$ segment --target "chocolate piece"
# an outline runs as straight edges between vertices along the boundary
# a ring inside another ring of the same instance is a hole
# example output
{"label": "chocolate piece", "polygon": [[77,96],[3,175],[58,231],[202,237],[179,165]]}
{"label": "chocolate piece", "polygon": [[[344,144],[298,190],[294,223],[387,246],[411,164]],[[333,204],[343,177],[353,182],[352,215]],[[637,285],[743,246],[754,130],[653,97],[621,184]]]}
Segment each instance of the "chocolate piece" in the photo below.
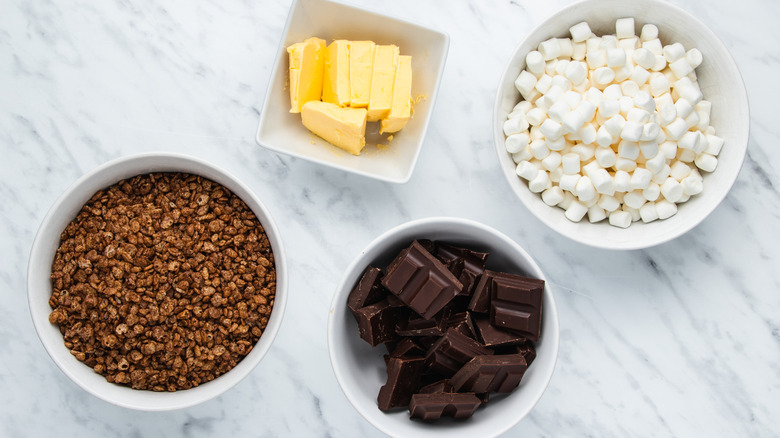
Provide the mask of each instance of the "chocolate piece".
{"label": "chocolate piece", "polygon": [[520,382],[527,368],[527,364],[522,354],[512,354],[508,355],[477,356],[461,368],[450,380],[456,391],[481,393],[486,392],[497,392],[504,393],[511,392]]}
{"label": "chocolate piece", "polygon": [[425,354],[425,350],[416,343],[410,338],[404,338],[398,342],[396,347],[390,352],[390,356],[395,357],[421,357]]}
{"label": "chocolate piece", "polygon": [[483,355],[490,355],[494,354],[492,351],[482,346],[476,341],[468,337],[457,330],[453,329],[449,329],[446,334],[430,347],[426,355],[426,364],[434,371],[445,376],[450,376],[454,374],[466,363],[476,356]]}
{"label": "chocolate piece", "polygon": [[430,394],[414,394],[409,405],[410,417],[425,420],[435,420],[444,416],[448,416],[458,419],[463,419],[471,417],[475,410],[481,405],[481,401],[472,393],[432,393]]}
{"label": "chocolate piece", "polygon": [[492,279],[498,273],[494,271],[485,270],[477,280],[468,307],[469,310],[480,313],[489,313],[490,309],[490,288]]}
{"label": "chocolate piece", "polygon": [[511,345],[517,345],[526,342],[526,338],[524,336],[498,328],[492,325],[488,318],[477,318],[475,324],[480,339],[485,346],[490,347],[499,347]]}
{"label": "chocolate piece", "polygon": [[536,352],[535,347],[533,343],[529,341],[517,346],[517,352],[523,355],[525,359],[529,367],[536,357]]}
{"label": "chocolate piece", "polygon": [[409,318],[401,330],[400,329],[397,333],[402,336],[441,336],[445,333],[442,326],[442,321],[436,319],[424,319],[412,313]]}
{"label": "chocolate piece", "polygon": [[425,319],[430,319],[439,311],[463,289],[462,283],[437,259],[433,256],[419,243],[415,241],[395,258],[388,267],[380,283]]}
{"label": "chocolate piece", "polygon": [[373,346],[383,343],[395,340],[399,336],[395,333],[400,324],[401,319],[407,316],[406,309],[397,307],[391,307],[385,299],[377,303],[366,306],[353,313],[358,323],[359,333],[360,337]]}
{"label": "chocolate piece", "polygon": [[542,301],[544,281],[507,273],[499,273],[493,277],[491,285],[490,322],[495,326],[516,332],[535,342],[538,341],[541,328]]}
{"label": "chocolate piece", "polygon": [[475,394],[477,398],[479,398],[483,406],[489,402],[489,397],[490,393],[486,392],[484,393],[477,393]]}
{"label": "chocolate piece", "polygon": [[436,382],[427,385],[420,388],[417,392],[422,394],[435,393],[451,393],[455,392],[449,380],[450,379],[443,379]]}
{"label": "chocolate piece", "polygon": [[393,408],[408,406],[413,392],[415,392],[419,386],[421,372],[424,366],[424,358],[417,358],[390,357],[387,363],[387,383],[381,387],[378,396],[377,401],[379,409],[386,411]]}
{"label": "chocolate piece", "polygon": [[489,253],[478,252],[462,247],[458,247],[444,243],[436,242],[436,249],[435,256],[445,264],[448,268],[459,280],[463,284],[464,288],[460,294],[470,296],[477,277],[483,273],[485,269],[485,263]]}
{"label": "chocolate piece", "polygon": [[389,293],[381,286],[380,281],[382,274],[380,269],[372,266],[368,266],[362,275],[360,279],[351,292],[348,299],[348,307],[354,312],[358,311],[359,309],[368,305],[374,304],[382,300]]}
{"label": "chocolate piece", "polygon": [[464,311],[453,315],[447,320],[446,327],[447,329],[452,328],[471,338],[476,339],[476,331],[472,321],[471,315],[469,311]]}

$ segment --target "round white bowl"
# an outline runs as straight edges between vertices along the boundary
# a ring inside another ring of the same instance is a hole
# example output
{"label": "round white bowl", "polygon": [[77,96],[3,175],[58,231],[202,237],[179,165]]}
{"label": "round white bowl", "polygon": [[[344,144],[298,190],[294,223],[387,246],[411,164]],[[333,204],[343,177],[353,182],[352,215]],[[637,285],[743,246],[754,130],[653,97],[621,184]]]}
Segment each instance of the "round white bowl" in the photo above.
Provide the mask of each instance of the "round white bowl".
{"label": "round white bowl", "polygon": [[558,352],[559,334],[557,308],[548,282],[544,289],[541,339],[536,345],[537,357],[527,371],[518,388],[504,398],[496,397],[466,421],[444,421],[431,423],[410,420],[408,409],[386,413],[379,410],[376,402],[379,389],[386,381],[387,376],[383,356],[387,350],[381,346],[373,348],[359,337],[357,324],[347,306],[348,295],[368,264],[383,268],[404,248],[416,239],[440,240],[490,253],[487,263],[488,269],[519,273],[547,281],[542,271],[529,254],[508,237],[492,228],[469,220],[454,218],[427,218],[404,223],[380,235],[363,250],[350,265],[336,290],[330,309],[328,325],[328,343],[331,362],[338,382],[350,402],[363,417],[380,430],[388,435],[401,437],[438,436],[454,437],[493,436],[503,433],[524,418],[540,399],[552,376]]}
{"label": "round white bowl", "polygon": [[[216,397],[232,387],[251,372],[268,351],[280,327],[287,299],[287,278],[284,251],[278,229],[269,212],[257,196],[243,183],[226,171],[197,158],[173,153],[149,153],[119,158],[102,165],[83,176],[65,190],[46,215],[34,240],[28,266],[28,299],[34,326],[47,352],[62,371],[79,386],[96,397],[122,407],[148,411],[161,411],[185,408]],[[255,214],[263,226],[271,244],[274,255],[277,281],[274,306],[265,331],[249,354],[230,371],[209,382],[190,389],[173,392],[158,392],[139,390],[111,383],[74,357],[65,346],[63,337],[56,325],[49,323],[48,316],[52,310],[48,303],[52,290],[50,278],[53,259],[60,242],[60,234],[94,193],[119,181],[133,176],[151,172],[180,172],[200,175],[224,186],[241,198]]]}
{"label": "round white bowl", "polygon": [[[638,249],[657,245],[677,237],[692,229],[708,216],[724,199],[737,177],[746,154],[749,132],[749,110],[746,92],[739,70],[727,49],[712,31],[692,15],[668,3],[654,0],[585,0],[562,9],[533,30],[520,45],[512,56],[499,83],[494,109],[494,140],[501,168],[512,189],[526,207],[543,223],[562,235],[584,244],[607,249]],[[505,148],[502,124],[520,98],[513,82],[525,66],[525,56],[543,41],[552,37],[570,37],[568,27],[586,20],[596,35],[615,34],[615,19],[634,16],[637,33],[646,22],[658,26],[661,41],[665,44],[680,42],[688,49],[697,48],[702,52],[705,61],[695,71],[705,99],[712,102],[711,124],[725,141],[716,170],[710,175],[704,174],[704,191],[680,206],[677,214],[670,218],[649,223],[635,222],[627,230],[611,226],[605,221],[591,225],[585,217],[580,223],[569,222],[561,208],[547,206],[538,195],[529,190],[526,182],[517,176],[514,163]]]}

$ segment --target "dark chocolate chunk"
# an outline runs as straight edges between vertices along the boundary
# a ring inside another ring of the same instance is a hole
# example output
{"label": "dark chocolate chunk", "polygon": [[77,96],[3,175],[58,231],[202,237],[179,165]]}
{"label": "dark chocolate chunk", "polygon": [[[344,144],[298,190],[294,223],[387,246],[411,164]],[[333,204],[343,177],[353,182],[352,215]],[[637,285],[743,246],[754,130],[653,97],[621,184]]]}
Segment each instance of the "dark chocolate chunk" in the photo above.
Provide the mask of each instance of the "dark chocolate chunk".
{"label": "dark chocolate chunk", "polygon": [[410,417],[425,420],[435,420],[444,416],[448,416],[458,419],[463,419],[471,417],[475,410],[481,405],[481,401],[472,393],[432,393],[430,394],[414,394],[409,405]]}
{"label": "dark chocolate chunk", "polygon": [[497,392],[504,393],[511,392],[520,382],[527,368],[527,364],[522,354],[512,354],[510,355],[485,355],[475,357],[460,369],[450,380],[456,391],[481,393],[486,392]]}
{"label": "dark chocolate chunk", "polygon": [[385,299],[377,303],[366,306],[353,313],[358,323],[359,333],[360,337],[373,346],[383,343],[396,340],[398,336],[396,332],[402,320],[408,315],[406,309],[398,307],[391,307]]}
{"label": "dark chocolate chunk", "polygon": [[428,393],[450,393],[455,392],[454,389],[448,379],[443,379],[436,382],[427,385],[420,388],[417,393],[427,394]]}
{"label": "dark chocolate chunk", "polygon": [[526,338],[524,336],[493,326],[488,318],[479,318],[475,320],[475,325],[480,339],[485,346],[493,348],[498,347],[512,345],[517,345],[526,342]]}
{"label": "dark chocolate chunk", "polygon": [[470,296],[476,281],[477,277],[483,273],[485,269],[485,263],[488,256],[488,253],[474,251],[466,248],[458,247],[448,244],[440,242],[436,242],[435,256],[445,264],[448,268],[459,280],[463,284],[464,288],[460,294]]}
{"label": "dark chocolate chunk", "polygon": [[490,270],[485,270],[478,278],[473,290],[470,302],[469,301],[468,309],[474,312],[483,313],[489,313],[490,309],[490,289],[492,278],[498,273]]}
{"label": "dark chocolate chunk", "polygon": [[401,407],[405,407],[409,405],[412,394],[418,389],[422,370],[424,366],[424,358],[417,358],[390,357],[387,363],[387,383],[380,388],[377,400],[378,408],[385,411],[394,408]]}
{"label": "dark chocolate chunk", "polygon": [[489,401],[489,397],[490,393],[486,392],[484,393],[477,393],[475,394],[477,398],[479,398],[482,404],[484,405],[488,403]]}
{"label": "dark chocolate chunk", "polygon": [[395,347],[389,354],[393,357],[423,357],[426,351],[420,346],[410,338],[404,338],[399,341]]}
{"label": "dark chocolate chunk", "polygon": [[354,312],[365,306],[377,303],[388,295],[387,291],[381,286],[380,281],[382,275],[381,270],[369,265],[363,273],[360,279],[351,292],[348,299],[348,307]]}
{"label": "dark chocolate chunk", "polygon": [[433,256],[421,245],[416,240],[395,258],[388,267],[380,283],[425,319],[430,319],[438,312],[463,289],[462,283],[437,259]]}
{"label": "dark chocolate chunk", "polygon": [[538,341],[541,328],[542,301],[544,281],[507,273],[501,273],[494,276],[491,283],[490,321],[494,326],[513,331],[518,333],[535,342]]}
{"label": "dark chocolate chunk", "polygon": [[466,363],[476,356],[483,355],[492,355],[494,352],[486,348],[473,339],[468,337],[455,329],[449,329],[445,335],[432,345],[426,354],[426,364],[434,371],[445,376],[450,376],[454,374]]}
{"label": "dark chocolate chunk", "polygon": [[415,314],[411,314],[409,318],[401,330],[398,330],[398,334],[402,336],[440,336],[444,334],[442,323],[439,318],[429,319],[424,319]]}
{"label": "dark chocolate chunk", "polygon": [[476,332],[471,316],[470,312],[464,311],[453,315],[447,320],[446,329],[453,328],[465,335],[474,339],[476,339]]}

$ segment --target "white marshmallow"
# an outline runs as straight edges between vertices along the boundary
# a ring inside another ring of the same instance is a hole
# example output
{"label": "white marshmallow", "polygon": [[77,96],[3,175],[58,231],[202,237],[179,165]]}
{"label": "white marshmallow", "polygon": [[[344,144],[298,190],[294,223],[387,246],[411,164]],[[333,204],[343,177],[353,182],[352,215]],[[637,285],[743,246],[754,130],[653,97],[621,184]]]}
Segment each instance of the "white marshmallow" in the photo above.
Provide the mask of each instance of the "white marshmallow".
{"label": "white marshmallow", "polygon": [[699,117],[698,112],[693,111],[692,113],[688,115],[685,119],[685,121],[689,128],[693,128],[697,126],[700,121]]}
{"label": "white marshmallow", "polygon": [[640,141],[649,141],[653,140],[657,138],[661,131],[660,125],[654,122],[644,123],[642,130]]}
{"label": "white marshmallow", "polygon": [[529,148],[536,159],[541,160],[545,158],[549,155],[550,151],[547,144],[547,140],[534,140],[529,144]]}
{"label": "white marshmallow", "polygon": [[690,198],[690,196],[684,193],[683,196],[681,196],[680,200],[678,200],[677,204],[683,203],[688,201]]}
{"label": "white marshmallow", "polygon": [[553,170],[549,172],[549,177],[551,181],[551,182],[556,184],[559,183],[560,179],[563,175],[563,171],[561,167],[558,167]]}
{"label": "white marshmallow", "polygon": [[596,162],[603,168],[607,168],[611,167],[615,165],[617,160],[617,156],[613,150],[609,147],[601,147],[597,148],[594,154]]}
{"label": "white marshmallow", "polygon": [[683,188],[683,195],[693,196],[702,192],[703,190],[703,182],[701,178],[690,177],[682,178],[681,184]]}
{"label": "white marshmallow", "polygon": [[632,56],[633,62],[645,69],[651,69],[655,63],[656,59],[655,55],[648,49],[643,47],[633,51]]}
{"label": "white marshmallow", "polygon": [[552,85],[552,77],[546,74],[542,74],[539,78],[536,84],[536,90],[542,93],[547,93]]}
{"label": "white marshmallow", "polygon": [[706,153],[702,153],[695,158],[694,162],[697,167],[702,170],[706,172],[713,172],[716,168],[718,163],[718,159],[714,156]]}
{"label": "white marshmallow", "polygon": [[649,80],[651,75],[649,71],[641,66],[638,65],[633,68],[631,75],[629,79],[634,82],[641,86],[645,84]]}
{"label": "white marshmallow", "polygon": [[589,53],[601,50],[600,47],[601,41],[601,37],[595,36],[595,34],[591,35],[585,42],[587,50],[587,53]]}
{"label": "white marshmallow", "polygon": [[535,178],[540,171],[539,167],[538,167],[529,161],[521,161],[516,167],[516,174],[521,177],[527,180],[531,180]]}
{"label": "white marshmallow", "polygon": [[649,40],[643,41],[641,46],[649,51],[655,55],[662,55],[663,46],[659,38],[655,38]]}
{"label": "white marshmallow", "polygon": [[596,223],[601,221],[607,218],[607,215],[605,211],[599,207],[595,205],[589,207],[587,212],[589,223]]}
{"label": "white marshmallow", "polygon": [[584,60],[587,52],[587,47],[585,42],[577,42],[573,44],[572,51],[572,60],[582,61]]}
{"label": "white marshmallow", "polygon": [[609,216],[609,224],[621,228],[627,228],[631,225],[632,221],[632,217],[631,213],[623,211],[613,211]]}
{"label": "white marshmallow", "polygon": [[584,94],[584,98],[594,105],[598,108],[605,99],[605,97],[602,91],[594,87],[589,87]]}
{"label": "white marshmallow", "polygon": [[659,172],[655,174],[652,181],[658,185],[663,184],[670,174],[670,166],[666,163]]}
{"label": "white marshmallow", "polygon": [[625,38],[629,38],[635,36],[635,29],[634,18],[630,17],[626,18],[620,18],[616,20],[616,35],[618,39]]}
{"label": "white marshmallow", "polygon": [[540,127],[542,134],[546,137],[551,139],[555,139],[560,138],[563,134],[563,128],[560,123],[559,123],[549,118],[544,121]]}
{"label": "white marshmallow", "polygon": [[688,117],[694,110],[694,106],[684,98],[679,98],[674,104],[677,112],[677,116],[684,119]]}
{"label": "white marshmallow", "polygon": [[623,94],[621,89],[620,84],[613,84],[606,87],[603,92],[604,98],[617,101]]}
{"label": "white marshmallow", "polygon": [[573,84],[579,84],[586,80],[588,73],[586,64],[578,61],[575,61],[568,63],[564,72],[564,76]]}
{"label": "white marshmallow", "polygon": [[678,117],[672,122],[665,126],[665,130],[668,137],[676,141],[680,139],[688,130],[689,128],[685,120]]}
{"label": "white marshmallow", "polygon": [[617,138],[621,136],[620,135],[626,123],[626,121],[622,115],[618,114],[606,120],[602,126],[606,129],[613,138]]}
{"label": "white marshmallow", "polygon": [[656,106],[655,100],[653,98],[648,92],[639,90],[633,97],[634,105],[638,108],[644,109],[646,111],[651,112],[655,110]]}
{"label": "white marshmallow", "polygon": [[574,222],[579,222],[584,216],[587,212],[587,207],[581,202],[575,199],[571,201],[570,205],[566,208],[565,215],[566,218]]}
{"label": "white marshmallow", "polygon": [[547,117],[546,111],[539,107],[535,107],[530,110],[526,113],[526,119],[530,126],[540,126]]}
{"label": "white marshmallow", "polygon": [[661,186],[661,193],[664,197],[664,198],[670,202],[677,202],[683,193],[683,189],[681,184],[675,179],[671,177],[668,177]]}
{"label": "white marshmallow", "polygon": [[544,56],[538,51],[535,50],[530,52],[526,56],[526,69],[537,77],[541,76],[544,72],[545,67]]}
{"label": "white marshmallow", "polygon": [[588,51],[586,55],[586,62],[591,70],[594,70],[598,68],[606,66],[606,54],[604,50],[599,49],[592,51]]}
{"label": "white marshmallow", "polygon": [[571,39],[567,38],[558,38],[557,40],[559,44],[560,48],[560,53],[557,58],[562,58],[564,59],[571,58],[573,52],[573,48]]}
{"label": "white marshmallow", "polygon": [[627,171],[619,170],[615,173],[614,179],[615,181],[615,188],[616,192],[627,192],[630,188],[630,182],[631,176]]}
{"label": "white marshmallow", "polygon": [[564,99],[561,99],[556,102],[547,110],[547,114],[549,118],[558,123],[562,122],[564,117],[571,111],[571,107],[569,105]]}
{"label": "white marshmallow", "polygon": [[592,79],[595,84],[600,85],[606,85],[611,83],[615,78],[615,72],[611,68],[605,67],[600,67],[595,69],[592,73]]}
{"label": "white marshmallow", "polygon": [[659,184],[653,181],[651,181],[646,188],[641,191],[645,199],[649,201],[655,201],[659,198],[661,190]]}
{"label": "white marshmallow", "polygon": [[649,185],[651,181],[653,175],[651,171],[645,168],[637,167],[632,174],[630,185],[630,190],[642,190],[646,189]]}
{"label": "white marshmallow", "polygon": [[[627,115],[628,111],[634,107],[633,104],[633,100],[632,96],[624,95],[618,101],[620,105],[620,111],[624,116]],[[625,81],[628,82],[630,81]]]}
{"label": "white marshmallow", "polygon": [[[637,122],[631,121],[626,121],[620,133],[620,138],[621,138],[630,142],[637,142],[641,139],[643,129],[643,125]],[[636,150],[638,155],[638,144]]]}
{"label": "white marshmallow", "polygon": [[595,147],[591,145],[577,144],[571,148],[571,152],[578,154],[580,156],[580,160],[583,162],[591,160],[594,156],[595,152]]}
{"label": "white marshmallow", "polygon": [[524,100],[522,100],[516,104],[513,108],[512,112],[521,112],[524,114],[531,110],[533,106],[531,102]]}
{"label": "white marshmallow", "polygon": [[695,48],[691,48],[686,54],[685,58],[689,64],[693,69],[697,68],[703,61],[703,56],[701,52]]}
{"label": "white marshmallow", "polygon": [[648,160],[649,160],[655,157],[659,154],[659,147],[658,143],[654,140],[650,140],[646,141],[639,141],[639,147],[643,157]]}
{"label": "white marshmallow", "polygon": [[691,79],[687,77],[683,77],[673,83],[673,93],[677,94],[681,98],[686,99],[691,105],[695,105],[702,100],[703,96],[699,86],[693,83]]}
{"label": "white marshmallow", "polygon": [[506,120],[503,125],[503,130],[506,136],[522,133],[528,130],[529,126],[527,121],[524,116],[519,116],[514,118]]}
{"label": "white marshmallow", "polygon": [[526,70],[523,70],[518,76],[514,83],[515,87],[521,94],[526,100],[533,90],[534,90],[537,83],[537,78],[533,74]]}
{"label": "white marshmallow", "polygon": [[598,206],[608,212],[616,211],[620,206],[620,202],[613,196],[609,195],[601,195],[597,203]]}
{"label": "white marshmallow", "polygon": [[564,174],[574,174],[579,173],[580,169],[580,158],[578,154],[574,153],[567,153],[562,155],[562,159],[561,163],[563,168]]}
{"label": "white marshmallow", "polygon": [[544,139],[546,145],[549,150],[554,151],[560,151],[566,148],[567,142],[564,136],[562,136],[555,139],[547,138]]}
{"label": "white marshmallow", "polygon": [[693,69],[690,65],[685,57],[683,57],[669,64],[669,67],[675,75],[679,78],[686,76],[693,73]]}
{"label": "white marshmallow", "polygon": [[672,216],[677,213],[677,208],[676,204],[667,200],[660,200],[655,203],[656,211],[658,215],[659,219],[666,219]]}
{"label": "white marshmallow", "polygon": [[626,120],[643,124],[649,121],[651,116],[650,112],[646,110],[641,108],[635,107],[630,110],[626,116]]}
{"label": "white marshmallow", "polygon": [[[572,83],[564,76],[556,71],[556,74],[552,76],[552,83],[551,87],[559,86],[564,92],[568,91],[572,89]],[[568,63],[568,61],[561,61],[557,64],[559,64]]]}
{"label": "white marshmallow", "polygon": [[[640,47],[641,43],[638,37],[634,36],[633,37],[625,38],[618,40],[618,47],[623,48],[627,53],[636,49]],[[626,59],[630,59],[630,55],[629,57]]]}
{"label": "white marshmallow", "polygon": [[666,68],[667,64],[666,58],[663,55],[659,54],[655,54],[655,62],[651,68],[652,71],[658,72],[662,71]]}
{"label": "white marshmallow", "polygon": [[611,134],[607,128],[607,127],[602,125],[597,131],[596,144],[602,148],[608,148],[616,140]]}
{"label": "white marshmallow", "polygon": [[696,154],[693,150],[687,149],[678,148],[677,160],[682,161],[686,163],[693,163],[696,157]]}
{"label": "white marshmallow", "polygon": [[663,153],[658,153],[653,157],[648,159],[645,163],[645,167],[653,173],[654,175],[661,171],[661,170],[665,164],[666,159]]}
{"label": "white marshmallow", "polygon": [[628,172],[632,172],[637,167],[637,163],[633,160],[627,158],[619,157],[618,158],[615,165],[615,169],[624,171]]}
{"label": "white marshmallow", "polygon": [[576,198],[571,192],[565,191],[564,192],[564,198],[557,206],[562,209],[566,210]]}
{"label": "white marshmallow", "polygon": [[581,175],[577,173],[578,174],[566,174],[562,175],[559,182],[559,186],[564,190],[570,192],[575,193],[576,189],[576,185],[581,177]]}
{"label": "white marshmallow", "polygon": [[606,170],[602,168],[598,168],[590,173],[591,182],[599,194],[604,194],[611,195],[615,193],[614,185],[614,181],[611,175]]}
{"label": "white marshmallow", "polygon": [[533,179],[529,180],[529,190],[534,193],[540,193],[548,188],[550,181],[548,173],[541,169]]}
{"label": "white marshmallow", "polygon": [[[662,126],[667,127],[677,119],[677,109],[673,103],[662,103],[658,108],[657,113],[659,117],[659,124]],[[682,126],[674,128],[676,133]],[[668,94],[665,95],[668,96]]]}
{"label": "white marshmallow", "polygon": [[527,148],[530,143],[530,138],[527,132],[523,132],[525,133],[513,134],[506,138],[505,145],[507,152],[512,154],[517,153]]}
{"label": "white marshmallow", "polygon": [[547,40],[540,43],[537,50],[541,53],[545,61],[550,61],[561,56],[561,47],[558,38],[552,38]]}
{"label": "white marshmallow", "polygon": [[598,105],[598,112],[599,116],[606,120],[620,113],[620,105],[618,101],[609,99],[605,99]]}
{"label": "white marshmallow", "polygon": [[581,173],[588,176],[592,179],[592,177],[591,173],[595,171],[596,170],[601,168],[597,162],[593,161],[582,166],[582,171]]}
{"label": "white marshmallow", "polygon": [[575,189],[578,199],[583,202],[587,202],[596,197],[597,192],[590,179],[588,176],[582,176],[578,181]]}
{"label": "white marshmallow", "polygon": [[678,42],[672,44],[664,46],[663,49],[663,54],[667,61],[667,62],[671,63],[685,56],[686,52],[683,45]]}
{"label": "white marshmallow", "polygon": [[532,141],[539,140],[544,140],[544,137],[545,138],[540,129],[540,127],[536,126],[529,128],[530,137]]}
{"label": "white marshmallow", "polygon": [[511,156],[513,160],[516,164],[522,161],[527,161],[533,158],[533,156],[531,152],[529,147],[526,147],[521,150],[515,153],[511,154]]}
{"label": "white marshmallow", "polygon": [[[625,96],[633,98],[639,91],[639,85],[634,82],[629,80],[625,80],[620,84],[622,93]],[[632,103],[633,106],[633,100]]]}
{"label": "white marshmallow", "polygon": [[713,134],[707,134],[706,137],[708,142],[708,146],[706,148],[704,152],[711,155],[715,156],[719,155],[720,152],[724,144],[724,140],[720,137]]}
{"label": "white marshmallow", "polygon": [[607,50],[606,52],[607,66],[611,68],[623,67],[626,63],[626,51],[622,48],[618,47],[616,48],[612,48]]}
{"label": "white marshmallow", "polygon": [[657,39],[659,34],[658,29],[654,24],[644,24],[640,32],[640,40],[644,42],[647,41]]}
{"label": "white marshmallow", "polygon": [[634,209],[638,209],[647,202],[643,195],[641,190],[633,190],[628,192],[624,195],[623,202],[624,206],[627,206]]}
{"label": "white marshmallow", "polygon": [[592,144],[596,142],[597,134],[597,130],[595,126],[591,123],[585,123],[579,130],[577,133],[581,140],[582,144]]}
{"label": "white marshmallow", "polygon": [[583,21],[569,28],[571,38],[573,42],[582,42],[587,40],[590,36],[592,32],[587,22]]}
{"label": "white marshmallow", "polygon": [[562,189],[557,186],[553,186],[543,191],[541,196],[543,201],[546,205],[553,206],[558,205],[564,198],[564,194]]}
{"label": "white marshmallow", "polygon": [[554,171],[557,168],[561,165],[562,157],[560,153],[556,152],[550,152],[542,161],[542,168],[550,172]]}
{"label": "white marshmallow", "polygon": [[697,149],[699,140],[698,132],[688,131],[683,134],[679,139],[677,143],[678,143],[678,148],[694,150],[694,153]]}
{"label": "white marshmallow", "polygon": [[603,35],[599,44],[599,47],[603,50],[607,51],[606,50],[610,48],[615,48],[617,47],[618,39],[615,35]]}
{"label": "white marshmallow", "polygon": [[656,76],[651,76],[650,81],[650,85],[651,93],[653,97],[657,97],[664,94],[669,92],[671,84],[667,78],[663,75],[660,74]]}
{"label": "white marshmallow", "polygon": [[658,214],[654,202],[649,202],[641,206],[639,210],[641,220],[645,223],[649,223],[654,221],[654,220],[658,219]]}

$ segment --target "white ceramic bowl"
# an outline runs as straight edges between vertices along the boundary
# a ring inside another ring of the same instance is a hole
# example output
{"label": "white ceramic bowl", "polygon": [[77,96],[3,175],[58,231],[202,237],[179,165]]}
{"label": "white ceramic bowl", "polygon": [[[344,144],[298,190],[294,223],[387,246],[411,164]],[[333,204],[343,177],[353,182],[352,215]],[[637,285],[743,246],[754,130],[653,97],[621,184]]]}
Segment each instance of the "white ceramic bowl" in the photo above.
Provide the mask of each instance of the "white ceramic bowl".
{"label": "white ceramic bowl", "polygon": [[[339,169],[393,183],[404,183],[410,178],[423,143],[436,98],[449,46],[449,38],[446,34],[403,20],[358,8],[324,0],[295,0],[292,5],[276,56],[260,118],[256,139],[258,144],[271,150]],[[393,140],[388,143],[385,137],[378,134],[378,123],[369,123],[366,134],[366,146],[359,157],[331,145],[302,126],[300,114],[291,114],[288,79],[288,61],[287,46],[313,36],[320,37],[330,43],[333,39],[372,40],[379,44],[396,44],[403,55],[411,55],[413,72],[412,97],[423,96],[414,106],[413,116],[402,130],[394,134]],[[377,142],[390,146],[377,147]]]}
{"label": "white ceramic bowl", "polygon": [[536,345],[537,357],[527,371],[518,388],[503,399],[492,400],[483,408],[478,409],[470,419],[462,422],[445,421],[431,423],[410,420],[408,409],[386,413],[377,408],[377,394],[387,377],[383,356],[387,350],[381,346],[373,348],[359,337],[357,324],[347,306],[348,295],[366,267],[370,264],[384,269],[395,256],[415,239],[440,240],[490,253],[487,263],[489,269],[518,273],[546,280],[542,271],[529,254],[507,236],[483,224],[459,218],[426,218],[402,224],[380,235],[363,250],[350,265],[336,290],[331,306],[328,324],[328,343],[331,362],[338,381],[347,398],[363,417],[387,435],[401,437],[485,437],[498,435],[506,431],[527,415],[542,396],[553,373],[558,351],[559,333],[557,310],[549,284],[544,288],[542,332],[541,339]]}
{"label": "white ceramic bowl", "polygon": [[[122,407],[150,411],[163,411],[188,407],[206,401],[223,393],[249,374],[268,351],[280,327],[287,300],[287,278],[284,250],[278,230],[268,211],[254,192],[228,172],[202,160],[174,153],[148,153],[120,158],[102,165],[83,176],[65,190],[46,215],[34,240],[28,266],[28,299],[34,326],[47,352],[63,372],[80,387],[99,398]],[[265,331],[250,353],[231,370],[211,381],[194,388],[173,392],[157,392],[137,390],[111,383],[75,358],[64,345],[63,337],[56,325],[49,323],[48,317],[52,310],[48,303],[52,290],[50,278],[53,259],[60,242],[60,234],[94,193],[123,179],[150,172],[182,172],[200,175],[224,186],[241,198],[255,214],[265,229],[274,253],[277,283],[274,306]]]}
{"label": "white ceramic bowl", "polygon": [[[563,235],[581,243],[607,249],[635,249],[653,246],[673,239],[692,229],[708,216],[725,197],[736,179],[742,165],[747,147],[749,131],[749,111],[747,97],[740,73],[728,50],[712,31],[690,14],[673,5],[658,0],[586,0],[568,6],[545,21],[529,34],[513,54],[499,83],[494,109],[494,140],[501,168],[513,190],[528,209],[546,225]],[[526,182],[516,175],[515,166],[504,145],[503,121],[521,97],[512,83],[525,67],[525,56],[541,42],[551,37],[570,37],[568,27],[586,20],[595,34],[615,34],[615,19],[634,16],[637,33],[646,22],[657,25],[662,43],[681,42],[687,49],[698,48],[704,56],[704,63],[696,69],[696,73],[705,99],[712,102],[711,124],[725,141],[725,145],[719,157],[718,167],[712,174],[704,175],[704,191],[680,206],[677,214],[670,218],[649,223],[635,222],[627,230],[611,226],[605,221],[591,225],[585,217],[580,223],[569,222],[561,208],[546,206],[538,194],[531,193]]]}

